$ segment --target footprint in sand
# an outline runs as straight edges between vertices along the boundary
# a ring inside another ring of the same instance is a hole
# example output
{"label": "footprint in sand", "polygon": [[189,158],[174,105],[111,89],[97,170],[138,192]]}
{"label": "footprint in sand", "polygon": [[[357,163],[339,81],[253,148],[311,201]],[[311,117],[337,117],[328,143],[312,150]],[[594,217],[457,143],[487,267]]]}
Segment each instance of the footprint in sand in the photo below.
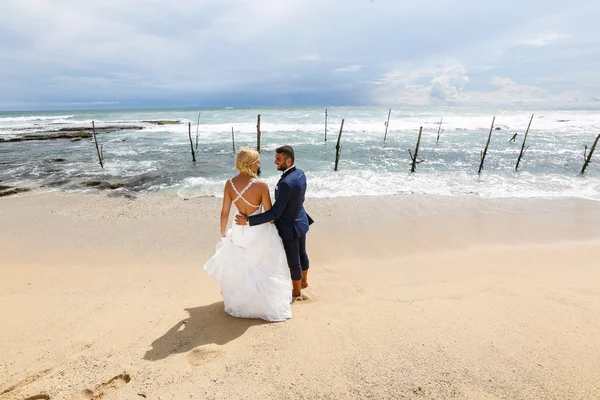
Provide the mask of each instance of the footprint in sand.
{"label": "footprint in sand", "polygon": [[[48,374],[52,369],[46,369],[37,374],[28,377],[18,383],[11,386],[5,390],[0,393],[0,397],[17,389],[35,382],[39,379]],[[44,394],[35,395],[38,396],[48,396]],[[31,399],[38,399],[34,395]],[[40,397],[41,400],[45,397]],[[27,400],[29,399],[24,399]]]}
{"label": "footprint in sand", "polygon": [[96,386],[93,390],[87,389],[73,397],[72,400],[96,400],[100,399],[109,393],[117,390],[122,387],[126,384],[130,382],[131,379],[129,375],[125,373],[126,374],[121,374],[114,377],[108,381]]}
{"label": "footprint in sand", "polygon": [[192,365],[197,366],[201,365],[220,356],[222,351],[214,346],[203,346],[203,347],[195,349],[189,352],[187,357],[189,361]]}

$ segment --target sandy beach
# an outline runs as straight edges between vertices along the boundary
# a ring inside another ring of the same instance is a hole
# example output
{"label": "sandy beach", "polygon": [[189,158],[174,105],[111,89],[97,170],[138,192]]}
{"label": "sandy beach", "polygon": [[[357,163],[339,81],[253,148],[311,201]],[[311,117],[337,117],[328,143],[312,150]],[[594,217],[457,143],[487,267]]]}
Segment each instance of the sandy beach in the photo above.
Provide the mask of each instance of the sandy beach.
{"label": "sandy beach", "polygon": [[315,221],[307,238],[311,263],[307,301],[293,303],[293,319],[271,325],[259,320],[236,319],[225,314],[218,284],[203,273],[202,265],[212,254],[219,238],[218,221],[220,199],[155,195],[132,199],[93,194],[47,193],[0,198],[0,400],[47,399],[368,399],[600,399],[600,202],[571,199],[484,199],[474,196],[397,196],[308,199],[305,206]]}

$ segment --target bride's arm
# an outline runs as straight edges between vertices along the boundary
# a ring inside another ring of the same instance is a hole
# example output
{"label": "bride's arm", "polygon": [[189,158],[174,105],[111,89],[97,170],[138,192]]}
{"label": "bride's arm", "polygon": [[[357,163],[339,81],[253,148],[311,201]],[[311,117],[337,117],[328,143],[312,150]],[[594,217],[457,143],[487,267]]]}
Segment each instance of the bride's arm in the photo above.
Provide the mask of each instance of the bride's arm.
{"label": "bride's arm", "polygon": [[227,187],[229,181],[226,181],[224,189],[224,193],[222,207],[220,218],[220,224],[221,236],[224,237],[226,236],[226,230],[227,224],[229,217],[232,201],[230,193]]}
{"label": "bride's arm", "polygon": [[263,206],[264,212],[271,210],[272,206],[272,204],[268,185],[264,182],[261,186],[262,192],[262,196],[261,201]]}

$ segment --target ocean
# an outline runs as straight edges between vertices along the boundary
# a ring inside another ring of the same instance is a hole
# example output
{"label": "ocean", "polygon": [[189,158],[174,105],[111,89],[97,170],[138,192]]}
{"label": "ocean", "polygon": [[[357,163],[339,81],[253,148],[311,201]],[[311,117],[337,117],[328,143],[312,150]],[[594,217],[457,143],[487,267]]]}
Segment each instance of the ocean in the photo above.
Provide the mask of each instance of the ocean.
{"label": "ocean", "polygon": [[[261,177],[274,187],[279,175],[273,164],[274,149],[287,143],[295,148],[297,166],[305,171],[308,179],[307,197],[325,197],[412,194],[461,196],[466,195],[494,198],[580,198],[600,200],[600,145],[584,175],[580,174],[584,160],[584,145],[590,147],[600,132],[600,109],[530,109],[523,107],[407,106],[392,109],[385,143],[384,138],[389,107],[328,107],[326,142],[325,140],[325,107],[167,109],[62,111],[0,112],[0,138],[7,139],[91,126],[93,120],[98,128],[110,126],[127,128],[97,134],[104,158],[104,169],[99,166],[93,138],[0,142],[0,185],[30,188],[28,195],[50,191],[79,192],[104,192],[111,196],[172,195],[188,198],[202,196],[222,196],[224,180],[235,175],[232,142],[232,127],[235,135],[235,148],[256,146],[257,115],[261,114]],[[414,151],[421,126],[423,130],[419,151],[420,162],[415,173],[410,173],[411,161],[408,150]],[[524,134],[532,114],[534,114],[527,140],[528,148],[516,173],[515,168]],[[344,122],[339,170],[334,172],[335,148],[342,118]],[[482,173],[477,173],[494,115],[495,124]],[[195,149],[198,134],[197,162],[193,163],[188,134],[189,121]],[[170,125],[157,125],[147,121],[159,120],[180,121]],[[509,141],[516,132],[518,136],[514,142]],[[440,139],[436,141],[442,119]]]}

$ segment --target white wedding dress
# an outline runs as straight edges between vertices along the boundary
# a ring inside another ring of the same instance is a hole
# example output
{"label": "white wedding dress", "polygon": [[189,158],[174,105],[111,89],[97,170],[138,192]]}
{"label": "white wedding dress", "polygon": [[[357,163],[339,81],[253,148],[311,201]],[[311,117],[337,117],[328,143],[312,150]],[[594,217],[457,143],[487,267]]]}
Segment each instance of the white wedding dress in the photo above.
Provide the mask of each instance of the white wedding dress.
{"label": "white wedding dress", "polygon": [[[218,245],[214,256],[203,266],[208,275],[220,282],[224,304],[225,312],[235,317],[248,318],[259,318],[273,322],[283,321],[292,317],[291,309],[292,293],[291,279],[283,244],[275,226],[270,223],[253,226],[246,225],[242,226],[233,223],[232,227]],[[242,195],[255,181],[251,181],[247,187],[240,192],[232,185],[238,196],[234,203],[240,198],[251,205]],[[261,205],[252,215],[260,214],[263,210]]]}

